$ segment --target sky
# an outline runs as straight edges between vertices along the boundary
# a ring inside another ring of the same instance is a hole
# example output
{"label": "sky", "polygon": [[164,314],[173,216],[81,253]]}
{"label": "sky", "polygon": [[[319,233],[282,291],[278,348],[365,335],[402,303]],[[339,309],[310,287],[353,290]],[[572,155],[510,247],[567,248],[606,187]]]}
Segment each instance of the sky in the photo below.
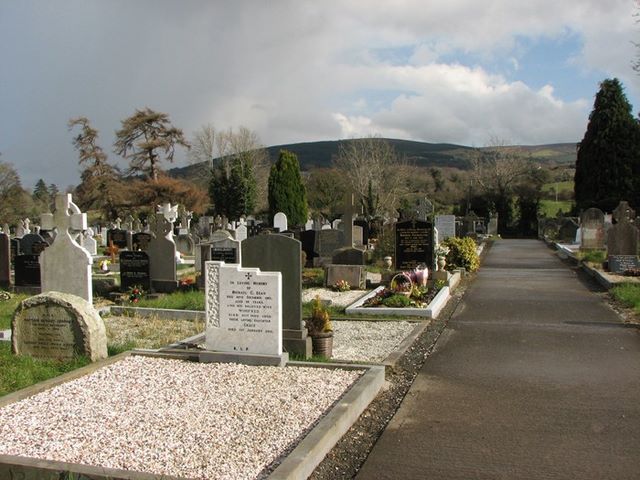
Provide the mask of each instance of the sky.
{"label": "sky", "polygon": [[[601,80],[619,77],[637,116],[640,106],[640,76],[630,67],[640,51],[633,42],[640,42],[639,8],[635,0],[482,0],[342,0],[235,0],[0,0],[0,160],[14,165],[25,188],[32,189],[39,178],[63,188],[79,183],[80,168],[67,123],[71,117],[86,116],[99,132],[99,143],[109,154],[109,161],[124,168],[126,160],[113,153],[114,134],[124,119],[145,106],[168,114],[173,124],[189,138],[206,123],[220,130],[244,126],[256,132],[264,146],[375,135],[436,143],[446,142],[479,147],[495,142],[529,145],[581,141]],[[175,158],[175,167],[188,163],[182,151]]]}

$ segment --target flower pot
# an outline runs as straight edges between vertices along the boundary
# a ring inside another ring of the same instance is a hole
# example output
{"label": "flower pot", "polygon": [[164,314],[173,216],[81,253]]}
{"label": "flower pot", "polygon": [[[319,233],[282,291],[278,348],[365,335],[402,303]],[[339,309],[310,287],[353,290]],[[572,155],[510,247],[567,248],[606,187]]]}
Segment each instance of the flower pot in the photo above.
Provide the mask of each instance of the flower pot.
{"label": "flower pot", "polygon": [[440,271],[444,270],[444,269],[446,265],[446,258],[443,256],[439,256],[437,262],[439,272]]}
{"label": "flower pot", "polygon": [[333,340],[333,332],[329,332],[325,333],[321,333],[311,336],[312,340],[312,351],[313,355],[322,356],[326,358],[331,358],[332,354]]}

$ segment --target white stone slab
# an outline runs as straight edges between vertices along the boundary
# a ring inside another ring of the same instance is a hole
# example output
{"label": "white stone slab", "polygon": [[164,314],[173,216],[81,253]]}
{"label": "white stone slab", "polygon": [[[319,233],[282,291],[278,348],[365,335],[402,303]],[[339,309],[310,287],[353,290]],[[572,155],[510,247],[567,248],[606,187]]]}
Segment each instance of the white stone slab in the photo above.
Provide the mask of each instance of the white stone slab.
{"label": "white stone slab", "polygon": [[455,236],[455,215],[438,215],[435,219],[435,227],[438,231],[438,235],[437,242],[440,243],[447,238]]}
{"label": "white stone slab", "polygon": [[206,348],[213,351],[246,354],[282,355],[282,278],[280,272],[262,272],[255,268],[243,268],[238,265],[228,265],[223,262],[207,261],[205,267]]}
{"label": "white stone slab", "polygon": [[274,216],[273,223],[275,228],[277,229],[281,232],[288,230],[288,220],[286,214],[282,212],[277,212]]}

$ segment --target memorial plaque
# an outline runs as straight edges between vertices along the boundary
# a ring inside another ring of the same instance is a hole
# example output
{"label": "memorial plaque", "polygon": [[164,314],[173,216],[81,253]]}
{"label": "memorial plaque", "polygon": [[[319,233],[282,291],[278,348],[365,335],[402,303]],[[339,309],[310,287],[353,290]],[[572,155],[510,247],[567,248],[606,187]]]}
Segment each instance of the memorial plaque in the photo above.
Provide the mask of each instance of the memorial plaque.
{"label": "memorial plaque", "polygon": [[41,281],[39,255],[17,255],[15,258],[14,268],[15,272],[15,285],[19,287],[25,286],[23,287],[41,286]]}
{"label": "memorial plaque", "polygon": [[400,222],[396,224],[396,254],[395,258],[397,270],[410,270],[422,265],[426,265],[429,269],[433,268],[434,258],[433,225],[429,222],[421,221],[412,221]]}
{"label": "memorial plaque", "polygon": [[250,268],[242,268],[238,265],[226,265],[222,262],[205,262],[206,284],[205,305],[206,317],[206,349],[220,352],[274,355],[282,355],[282,278],[280,272],[262,272],[258,269]]}
{"label": "memorial plaque", "polygon": [[148,292],[150,289],[150,269],[149,258],[146,252],[140,251],[124,251],[119,254],[120,270],[121,290],[125,291],[134,286],[139,286]]}
{"label": "memorial plaque", "polygon": [[232,248],[212,247],[210,256],[212,261],[220,261],[231,264],[235,264],[238,263],[237,254],[237,248]]}
{"label": "memorial plaque", "polygon": [[58,292],[49,292],[25,299],[15,312],[12,322],[12,349],[15,354],[26,355],[41,359],[69,360],[78,355],[83,355],[94,361],[107,357],[106,333],[103,321],[90,303],[79,297]]}
{"label": "memorial plaque", "polygon": [[132,235],[132,244],[133,250],[138,250],[147,251],[149,243],[153,237],[152,233],[140,232]]}
{"label": "memorial plaque", "polygon": [[110,241],[111,242],[120,249],[126,249],[128,245],[127,242],[127,231],[120,229],[111,229],[107,231],[107,245],[111,245]]}
{"label": "memorial plaque", "polygon": [[628,270],[638,270],[640,267],[640,262],[637,255],[608,255],[608,268],[610,272],[615,273],[623,273]]}

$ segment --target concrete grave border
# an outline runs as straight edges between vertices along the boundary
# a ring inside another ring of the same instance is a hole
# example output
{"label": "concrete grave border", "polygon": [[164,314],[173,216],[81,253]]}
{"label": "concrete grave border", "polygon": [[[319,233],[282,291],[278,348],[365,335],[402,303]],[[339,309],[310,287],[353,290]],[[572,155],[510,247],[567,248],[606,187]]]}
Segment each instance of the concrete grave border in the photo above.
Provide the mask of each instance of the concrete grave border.
{"label": "concrete grave border", "polygon": [[[308,477],[333,447],[348,430],[377,395],[385,381],[385,366],[355,364],[290,362],[285,368],[305,367],[356,370],[364,370],[363,374],[354,384],[301,440],[273,471],[268,478],[276,480],[293,480]],[[87,476],[93,480],[157,480],[159,476],[147,473],[128,471],[9,455],[0,455],[0,478],[12,478],[12,474],[20,474],[24,480],[58,480],[65,471]],[[39,383],[0,398],[0,407],[22,400],[66,382],[94,372],[98,369],[135,354],[168,358],[171,354],[151,352],[125,352],[120,354]],[[185,352],[181,355],[176,352],[173,357],[188,361],[193,358],[189,352]],[[189,480],[188,477],[162,476],[167,480]]]}

